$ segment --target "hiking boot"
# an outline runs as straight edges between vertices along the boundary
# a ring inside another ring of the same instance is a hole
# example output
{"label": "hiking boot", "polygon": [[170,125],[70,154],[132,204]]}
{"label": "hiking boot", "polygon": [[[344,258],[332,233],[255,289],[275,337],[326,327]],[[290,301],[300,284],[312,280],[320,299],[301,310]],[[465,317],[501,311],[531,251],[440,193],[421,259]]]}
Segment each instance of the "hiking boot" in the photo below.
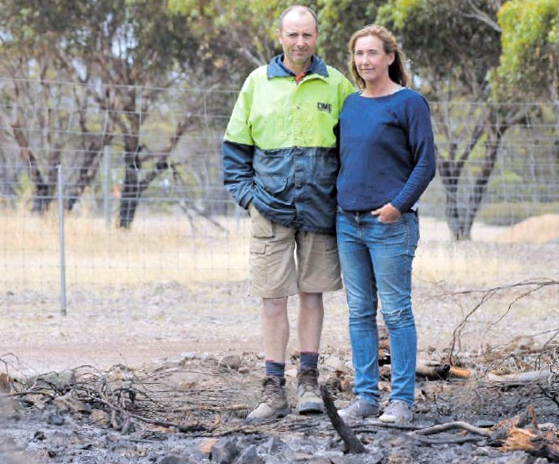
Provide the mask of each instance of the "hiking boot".
{"label": "hiking boot", "polygon": [[379,421],[386,423],[407,424],[411,423],[413,417],[413,413],[410,405],[403,401],[399,400],[392,400],[389,405],[385,410],[383,414],[379,417]]}
{"label": "hiking boot", "polygon": [[372,416],[377,416],[379,411],[378,406],[370,403],[361,397],[357,396],[350,402],[348,406],[338,411],[338,415],[344,420],[349,419],[363,419]]}
{"label": "hiking boot", "polygon": [[324,412],[324,406],[318,382],[318,369],[301,369],[298,373],[298,386],[297,391],[298,397],[297,410],[299,414],[319,414]]}
{"label": "hiking boot", "polygon": [[266,376],[263,381],[262,397],[257,407],[247,416],[246,421],[250,423],[255,423],[277,419],[285,416],[290,413],[290,407],[288,403],[285,388],[286,379],[282,377],[272,376]]}

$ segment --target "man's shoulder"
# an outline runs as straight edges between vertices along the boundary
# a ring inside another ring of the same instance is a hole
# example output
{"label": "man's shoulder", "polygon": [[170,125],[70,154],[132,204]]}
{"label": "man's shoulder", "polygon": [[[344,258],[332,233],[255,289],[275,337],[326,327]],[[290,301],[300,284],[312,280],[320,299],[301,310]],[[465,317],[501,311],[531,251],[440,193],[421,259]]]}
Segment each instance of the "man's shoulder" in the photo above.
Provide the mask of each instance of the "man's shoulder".
{"label": "man's shoulder", "polygon": [[328,72],[329,77],[333,78],[332,79],[337,81],[346,83],[351,84],[351,83],[347,77],[340,71],[336,68],[332,66],[326,64],[326,68]]}
{"label": "man's shoulder", "polygon": [[326,68],[327,68],[329,74],[334,74],[338,76],[344,76],[343,73],[336,68],[330,65],[326,64]]}
{"label": "man's shoulder", "polygon": [[260,66],[256,68],[248,75],[247,80],[250,79],[260,78],[264,76],[265,77],[267,73],[267,71],[268,65],[266,64]]}
{"label": "man's shoulder", "polygon": [[252,71],[250,73],[245,79],[243,83],[241,91],[242,93],[251,92],[255,84],[267,78],[267,65],[263,65],[256,68]]}

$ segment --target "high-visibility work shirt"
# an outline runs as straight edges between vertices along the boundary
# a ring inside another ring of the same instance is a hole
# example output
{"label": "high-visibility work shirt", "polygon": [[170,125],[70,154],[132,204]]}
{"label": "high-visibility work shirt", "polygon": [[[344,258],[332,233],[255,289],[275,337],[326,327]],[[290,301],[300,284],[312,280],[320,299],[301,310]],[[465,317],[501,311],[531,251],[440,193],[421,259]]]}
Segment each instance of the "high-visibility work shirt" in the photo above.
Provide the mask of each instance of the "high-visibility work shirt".
{"label": "high-visibility work shirt", "polygon": [[293,73],[283,66],[280,54],[267,65],[254,70],[246,80],[241,90],[225,133],[223,145],[223,169],[225,186],[237,203],[246,209],[251,201],[262,215],[272,221],[299,230],[331,234],[335,232],[336,192],[335,186],[339,163],[336,132],[340,112],[345,98],[355,90],[352,84],[338,71],[326,65],[314,55],[311,68],[298,83]]}

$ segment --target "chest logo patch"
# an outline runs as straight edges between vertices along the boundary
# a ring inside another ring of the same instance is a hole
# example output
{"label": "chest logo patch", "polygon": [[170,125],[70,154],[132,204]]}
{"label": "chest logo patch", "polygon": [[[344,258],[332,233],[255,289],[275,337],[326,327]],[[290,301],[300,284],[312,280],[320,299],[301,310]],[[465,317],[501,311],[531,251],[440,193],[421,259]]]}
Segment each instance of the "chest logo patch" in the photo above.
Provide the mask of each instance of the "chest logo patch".
{"label": "chest logo patch", "polygon": [[318,111],[326,112],[328,113],[332,113],[332,105],[328,103],[319,102],[318,101],[317,106]]}

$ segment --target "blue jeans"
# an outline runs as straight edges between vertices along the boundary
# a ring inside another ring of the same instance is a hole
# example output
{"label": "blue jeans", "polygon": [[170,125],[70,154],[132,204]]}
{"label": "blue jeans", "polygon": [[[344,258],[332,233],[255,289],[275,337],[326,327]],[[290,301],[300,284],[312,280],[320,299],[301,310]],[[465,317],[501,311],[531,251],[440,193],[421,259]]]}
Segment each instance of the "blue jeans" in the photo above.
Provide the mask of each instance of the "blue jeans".
{"label": "blue jeans", "polygon": [[411,282],[412,262],[419,238],[418,216],[414,213],[404,213],[398,222],[391,224],[383,224],[368,212],[347,212],[338,208],[337,221],[337,240],[349,311],[349,328],[355,377],[354,392],[372,404],[379,404],[379,367],[378,363],[379,337],[376,317],[379,300],[381,304],[381,312],[390,337],[392,391],[389,400],[401,400],[412,406],[414,402],[415,377],[417,346],[417,335],[411,302]]}

